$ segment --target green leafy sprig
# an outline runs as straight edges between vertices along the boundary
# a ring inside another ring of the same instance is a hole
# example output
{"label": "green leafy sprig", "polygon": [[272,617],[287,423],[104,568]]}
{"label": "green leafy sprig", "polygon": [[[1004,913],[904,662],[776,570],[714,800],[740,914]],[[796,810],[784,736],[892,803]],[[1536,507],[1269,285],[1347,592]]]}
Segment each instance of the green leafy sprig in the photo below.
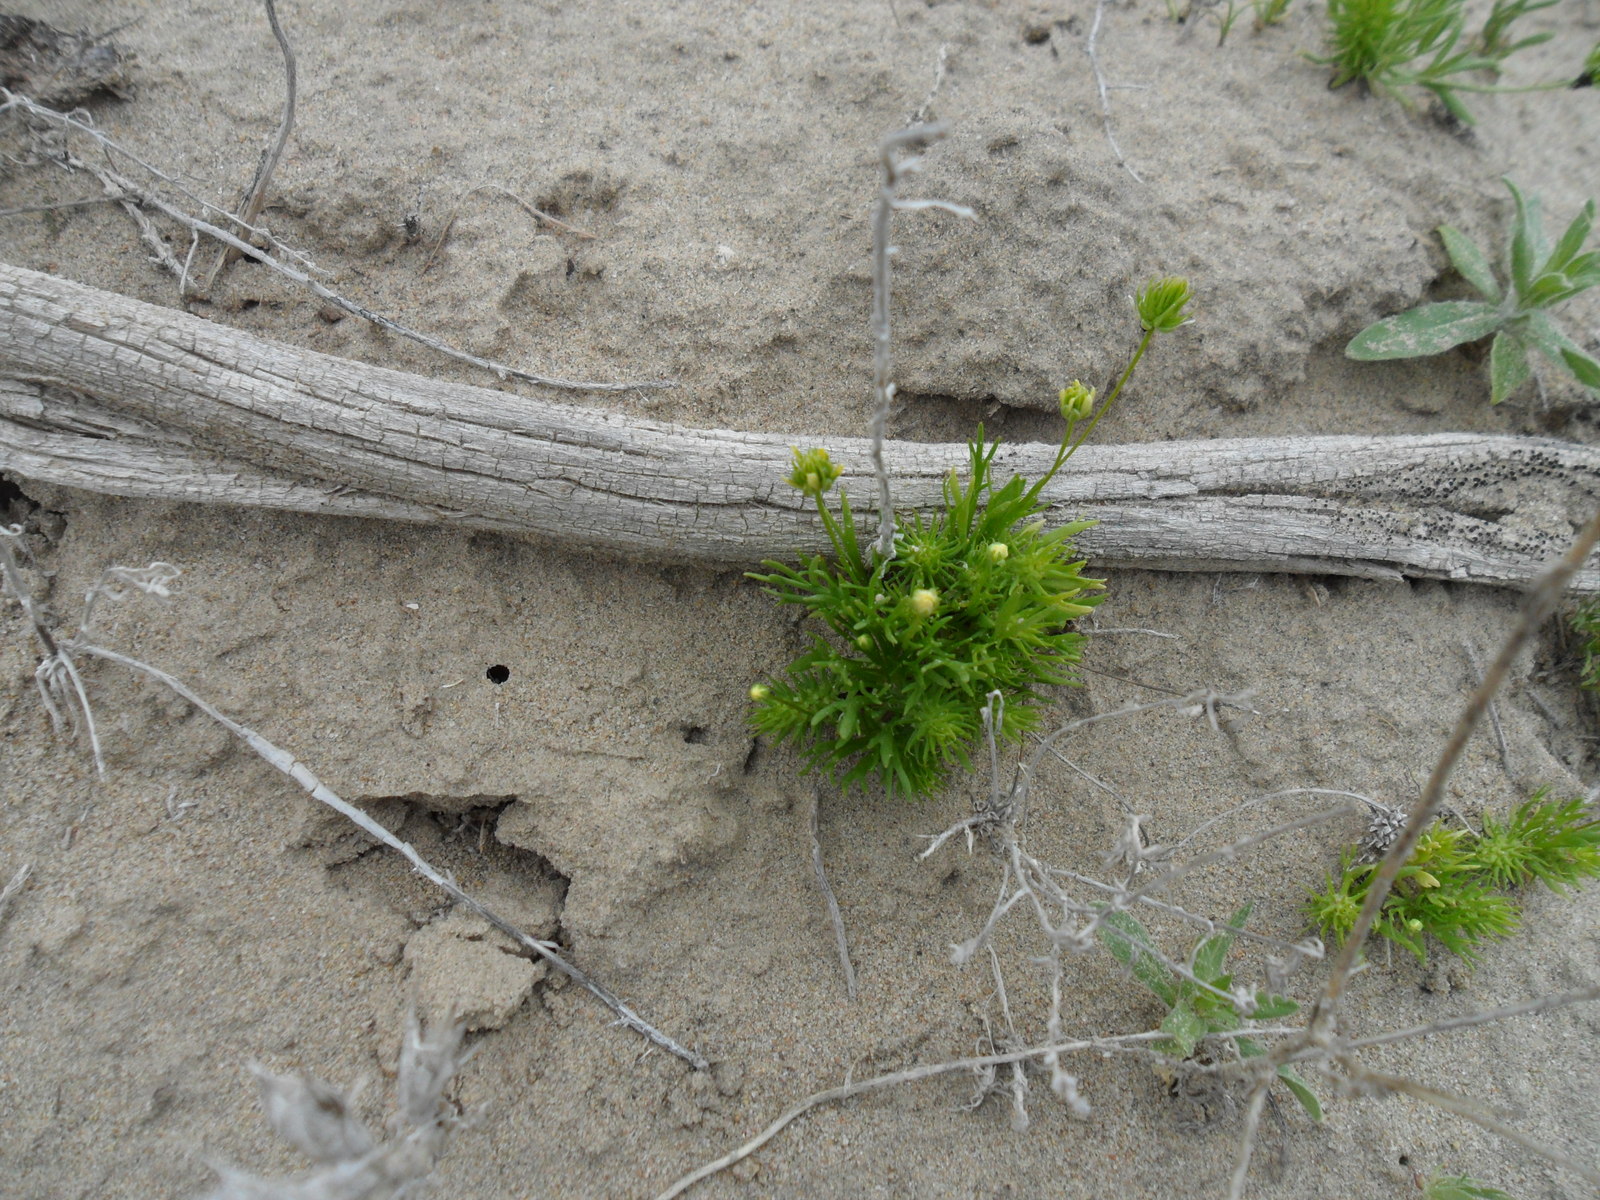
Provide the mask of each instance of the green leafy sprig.
{"label": "green leafy sprig", "polygon": [[1436,1172],[1422,1187],[1421,1200],[1515,1200],[1512,1196],[1502,1190],[1486,1184],[1467,1174],[1447,1176]]}
{"label": "green leafy sprig", "polygon": [[1407,105],[1409,89],[1430,91],[1460,123],[1471,126],[1474,121],[1459,93],[1537,91],[1573,87],[1578,80],[1568,79],[1514,88],[1472,81],[1480,73],[1497,74],[1504,59],[1514,52],[1550,40],[1548,32],[1517,39],[1511,30],[1515,22],[1530,13],[1549,6],[1555,0],[1496,0],[1477,35],[1466,36],[1464,0],[1328,0],[1329,53],[1310,60],[1336,69],[1329,86],[1336,89],[1358,79]]}
{"label": "green leafy sprig", "polygon": [[1041,688],[1073,682],[1085,638],[1070,626],[1102,601],[1104,581],[1085,576],[1070,539],[1093,523],[1082,520],[1047,530],[1042,492],[1116,400],[1155,335],[1179,328],[1192,293],[1186,280],[1171,277],[1150,281],[1135,300],[1144,336],[1111,393],[1097,408],[1095,391],[1076,382],[1060,394],[1065,433],[1051,468],[1031,485],[1019,475],[998,486],[992,477],[998,442],[986,442],[981,425],[970,449],[965,482],[952,471],[943,488],[944,511],[930,516],[898,514],[894,557],[880,560],[860,534],[848,496],[841,495],[837,517],[825,499],[841,472],[824,450],[797,451],[789,483],[815,501],[833,550],[831,560],[818,555],[796,567],[772,561],[754,579],[782,604],[801,605],[825,627],[782,676],[751,687],[754,727],[780,741],[791,739],[804,745],[809,769],[827,770],[841,786],[861,785],[874,775],[891,790],[916,799],[937,790],[952,767],[970,765],[968,748],[981,731],[980,713],[991,690],[1006,696],[1002,736],[1015,742],[1040,723]]}
{"label": "green leafy sprig", "polygon": [[[1504,890],[1538,879],[1557,892],[1600,874],[1600,821],[1582,800],[1551,801],[1543,788],[1504,820],[1486,815],[1482,836],[1447,828],[1439,821],[1423,834],[1382,907],[1374,931],[1426,961],[1428,938],[1468,961],[1476,961],[1479,945],[1506,937],[1516,929],[1521,911]],[[1342,944],[1354,926],[1378,865],[1358,861],[1358,852],[1352,848],[1342,855],[1339,876],[1327,875],[1323,890],[1311,895],[1305,912],[1324,934],[1331,934]]]}
{"label": "green leafy sprig", "polygon": [[1536,350],[1571,374],[1583,386],[1600,393],[1600,363],[1565,335],[1552,319],[1547,310],[1600,283],[1600,251],[1584,251],[1595,220],[1596,202],[1589,200],[1552,247],[1543,235],[1539,197],[1527,198],[1509,178],[1503,179],[1515,204],[1507,263],[1509,286],[1502,286],[1484,253],[1461,232],[1446,224],[1437,230],[1456,271],[1483,296],[1483,300],[1430,303],[1375,323],[1358,334],[1345,349],[1349,358],[1371,361],[1427,356],[1493,335],[1490,353],[1491,403],[1498,404],[1530,378],[1529,351]]}
{"label": "green leafy sprig", "polygon": [[1580,688],[1590,691],[1600,691],[1600,596],[1593,596],[1580,603],[1570,620],[1571,626],[1580,640],[1579,647],[1582,656],[1579,679]]}
{"label": "green leafy sprig", "polygon": [[[1103,915],[1096,933],[1112,955],[1130,969],[1134,977],[1162,1001],[1169,1011],[1159,1028],[1169,1036],[1151,1046],[1157,1051],[1183,1060],[1193,1056],[1206,1036],[1245,1029],[1248,1022],[1280,1018],[1298,1012],[1299,1003],[1280,995],[1257,991],[1251,1013],[1241,1016],[1232,997],[1233,976],[1225,970],[1225,961],[1236,937],[1251,914],[1251,905],[1246,904],[1231,916],[1225,929],[1198,942],[1191,952],[1188,965],[1190,978],[1175,972],[1161,961],[1143,924],[1126,911],[1112,911]],[[1277,1073],[1314,1121],[1323,1119],[1319,1099],[1291,1065],[1279,1066]],[[1246,1035],[1233,1038],[1241,1058],[1258,1057],[1266,1052],[1258,1041]]]}

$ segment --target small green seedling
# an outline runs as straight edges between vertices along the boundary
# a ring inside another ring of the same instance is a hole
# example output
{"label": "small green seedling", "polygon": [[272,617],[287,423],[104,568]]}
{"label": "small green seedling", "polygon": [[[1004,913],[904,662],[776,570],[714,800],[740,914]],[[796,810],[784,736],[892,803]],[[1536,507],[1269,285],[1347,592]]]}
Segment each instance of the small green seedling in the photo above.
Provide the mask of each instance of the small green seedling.
{"label": "small green seedling", "polygon": [[[1520,915],[1518,905],[1502,892],[1538,879],[1558,893],[1600,874],[1600,819],[1582,800],[1552,801],[1543,788],[1504,820],[1485,815],[1482,835],[1447,828],[1439,821],[1423,834],[1382,907],[1374,932],[1407,949],[1425,963],[1429,937],[1466,961],[1476,961],[1479,945],[1506,937],[1516,928]],[[1327,876],[1323,891],[1312,894],[1305,911],[1320,930],[1343,943],[1355,923],[1378,865],[1361,861],[1353,848],[1342,856],[1339,877]]]}
{"label": "small green seedling", "polygon": [[982,426],[970,448],[966,483],[952,471],[944,486],[944,511],[930,517],[898,514],[894,556],[880,559],[861,536],[847,495],[835,518],[825,498],[842,472],[825,450],[798,451],[789,483],[815,501],[832,546],[832,562],[819,555],[798,567],[767,561],[768,573],[750,575],[781,603],[803,606],[828,628],[788,668],[784,677],[752,686],[753,724],[761,733],[805,743],[809,769],[824,769],[843,787],[859,785],[875,774],[889,790],[916,799],[936,791],[953,765],[969,765],[968,747],[981,731],[980,713],[993,690],[1005,695],[1003,736],[1015,742],[1039,723],[1040,688],[1070,683],[1085,639],[1071,625],[1102,601],[1103,581],[1085,576],[1070,539],[1093,523],[1083,520],[1047,530],[1042,490],[1082,443],[1122,390],[1155,335],[1188,323],[1183,311],[1192,294],[1187,280],[1166,277],[1147,284],[1135,301],[1144,336],[1111,393],[1096,409],[1094,390],[1075,383],[1060,394],[1066,430],[1052,467],[1032,485],[1018,475],[996,487],[992,470],[998,442],[985,442]]}
{"label": "small green seedling", "polygon": [[1549,31],[1517,40],[1511,26],[1529,13],[1549,6],[1555,0],[1496,0],[1477,35],[1465,36],[1465,0],[1328,0],[1330,53],[1310,60],[1336,68],[1330,87],[1335,89],[1357,80],[1408,105],[1408,90],[1419,89],[1433,93],[1455,119],[1468,126],[1474,122],[1459,93],[1551,90],[1575,85],[1571,79],[1516,88],[1473,82],[1478,73],[1496,73],[1509,54],[1551,39]]}
{"label": "small green seedling", "polygon": [[[1207,1035],[1233,1032],[1247,1027],[1246,1022],[1276,1019],[1295,1013],[1300,1006],[1289,998],[1258,991],[1249,1016],[1240,1015],[1232,991],[1232,976],[1223,967],[1230,948],[1251,913],[1248,903],[1231,916],[1224,931],[1204,938],[1191,950],[1188,966],[1190,978],[1173,971],[1158,958],[1145,926],[1125,910],[1106,913],[1096,932],[1113,956],[1130,968],[1135,978],[1157,996],[1170,1011],[1159,1027],[1169,1037],[1151,1045],[1158,1051],[1180,1059],[1192,1058]],[[1290,1065],[1279,1066],[1277,1073],[1312,1119],[1320,1121],[1323,1113],[1317,1096]],[[1258,1057],[1265,1052],[1259,1042],[1247,1036],[1232,1038],[1242,1058]]]}
{"label": "small green seedling", "polygon": [[1422,1187],[1422,1200],[1515,1200],[1508,1193],[1488,1185],[1466,1174],[1450,1176],[1435,1173]]}
{"label": "small green seedling", "polygon": [[1596,216],[1595,201],[1588,201],[1553,247],[1543,237],[1539,197],[1527,198],[1509,178],[1504,179],[1515,204],[1507,266],[1509,287],[1502,286],[1486,256],[1470,239],[1447,224],[1437,230],[1456,271],[1485,298],[1480,301],[1450,301],[1427,304],[1368,326],[1349,343],[1345,353],[1354,360],[1371,361],[1427,356],[1494,335],[1490,351],[1491,403],[1498,404],[1530,378],[1529,350],[1536,349],[1557,365],[1565,367],[1581,385],[1600,394],[1600,363],[1563,333],[1547,310],[1600,283],[1600,251],[1584,251]]}
{"label": "small green seedling", "polygon": [[1218,46],[1224,45],[1237,20],[1248,11],[1254,14],[1253,28],[1256,33],[1283,20],[1293,0],[1187,0],[1181,5],[1175,0],[1166,0],[1167,17],[1176,24],[1184,24],[1198,16],[1208,16],[1216,21],[1219,29]]}

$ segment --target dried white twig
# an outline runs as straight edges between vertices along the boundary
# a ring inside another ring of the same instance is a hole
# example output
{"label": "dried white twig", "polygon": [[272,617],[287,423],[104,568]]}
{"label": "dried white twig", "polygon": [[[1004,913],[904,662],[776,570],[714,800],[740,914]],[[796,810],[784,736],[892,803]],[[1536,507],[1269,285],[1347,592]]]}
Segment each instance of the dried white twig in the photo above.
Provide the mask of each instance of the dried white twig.
{"label": "dried white twig", "polygon": [[214,1163],[223,1183],[206,1200],[396,1200],[418,1194],[454,1135],[469,1122],[446,1096],[451,1081],[476,1051],[462,1049],[464,1027],[453,1019],[424,1038],[413,1012],[408,1019],[397,1072],[395,1109],[388,1140],[377,1140],[353,1109],[360,1085],[342,1091],[312,1075],[278,1075],[255,1063],[248,1066],[260,1085],[262,1113],[275,1133],[321,1167],[296,1179],[265,1179]]}
{"label": "dried white twig", "polygon": [[[293,129],[297,88],[297,74],[296,61],[290,44],[278,18],[274,0],[264,0],[268,21],[284,60],[285,76],[285,98],[279,126],[273,140],[261,156],[252,182],[245,191],[239,209],[241,230],[254,225],[264,206],[268,187]],[[235,246],[228,246],[222,250],[206,281],[207,292],[211,291],[224,268],[238,259],[243,253]]]}
{"label": "dried white twig", "polygon": [[[1488,702],[1487,711],[1493,730],[1502,768],[1509,770],[1509,757],[1507,745],[1496,704],[1492,698]],[[1484,678],[1476,650],[1469,639],[1463,638],[1463,646],[1474,675],[1474,687],[1481,686]]]}
{"label": "dried white twig", "polygon": [[349,819],[369,835],[403,855],[415,871],[528,950],[536,954],[590,992],[618,1014],[619,1021],[700,1070],[709,1067],[709,1062],[645,1021],[610,990],[555,953],[554,944],[533,938],[459,888],[451,878],[430,865],[407,843],[394,836],[384,826],[331,791],[304,764],[251,729],[230,719],[172,676],[141,661],[90,643],[75,647],[80,653],[111,661],[140,672],[160,682],[233,733],[272,766],[290,777],[315,799]]}
{"label": "dried white twig", "polygon": [[928,92],[917,109],[906,122],[907,126],[917,126],[927,122],[930,109],[946,78],[949,50],[949,44],[941,44],[937,54],[933,81]]}
{"label": "dried white twig", "polygon": [[879,560],[893,558],[895,521],[888,473],[883,461],[883,442],[896,388],[891,380],[890,295],[891,224],[894,212],[936,209],[969,219],[976,219],[971,209],[942,200],[899,200],[897,190],[906,177],[920,169],[921,158],[900,155],[928,147],[948,135],[945,126],[919,124],[886,136],[880,145],[881,181],[872,219],[872,307],[871,326],[874,342],[874,370],[873,385],[875,408],[870,424],[872,461],[878,489],[879,533],[873,549]]}
{"label": "dried white twig", "polygon": [[[650,1025],[604,986],[556,954],[555,945],[532,937],[461,889],[451,877],[430,865],[409,845],[363,811],[347,803],[324,784],[306,765],[250,728],[230,718],[176,678],[147,663],[84,640],[90,632],[95,605],[98,599],[120,599],[128,587],[159,596],[170,595],[166,586],[178,572],[162,562],[140,569],[110,567],[86,597],[85,614],[77,636],[63,643],[43,627],[27,587],[16,568],[7,540],[20,538],[20,529],[0,530],[0,561],[8,587],[21,601],[49,655],[69,671],[84,717],[90,720],[90,707],[70,655],[78,654],[113,662],[156,680],[234,734],[266,762],[299,784],[312,798],[341,814],[369,835],[402,855],[417,873],[596,996],[619,1016],[619,1021],[700,1070],[708,1068],[709,1062]],[[52,681],[59,689],[60,676],[52,676]]]}
{"label": "dried white twig", "polygon": [[1350,1050],[1428,1036],[1437,1033],[1476,1026],[1516,1016],[1542,1012],[1578,1003],[1600,1000],[1600,984],[1576,991],[1542,997],[1516,1004],[1439,1020],[1428,1024],[1350,1040],[1344,1043]]}
{"label": "dried white twig", "polygon": [[1050,1044],[1020,1050],[930,1064],[843,1085],[814,1094],[794,1104],[752,1139],[728,1154],[679,1179],[658,1196],[656,1200],[671,1200],[697,1183],[746,1158],[768,1142],[794,1120],[813,1108],[869,1092],[951,1073],[973,1071],[1057,1055],[1087,1051],[1112,1051],[1136,1048],[1138,1044],[1162,1039],[1169,1036],[1159,1030],[1143,1033]]}
{"label": "dried white twig", "polygon": [[12,876],[0,892],[0,921],[3,921],[5,915],[14,896],[19,893],[26,883],[31,873],[31,864],[24,863]]}
{"label": "dried white twig", "polygon": [[1243,1190],[1262,1111],[1268,1094],[1268,1080],[1262,1079],[1252,1091],[1247,1106],[1240,1150],[1234,1173],[1230,1178],[1229,1200],[1240,1200]]}
{"label": "dried white twig", "polygon": [[857,989],[856,977],[850,957],[847,936],[841,912],[827,877],[819,832],[820,790],[814,788],[808,818],[812,863],[816,880],[827,907],[839,957],[846,982],[848,998],[853,1001],[856,997]]}
{"label": "dried white twig", "polygon": [[565,222],[541,210],[508,189],[496,184],[483,184],[470,189],[457,201],[428,256],[418,273],[423,274],[429,270],[457,221],[462,207],[471,197],[480,193],[497,194],[514,202],[537,221],[582,240],[594,240],[596,235]]}
{"label": "dried white twig", "polygon": [[[115,171],[104,169],[104,180],[109,180],[130,203],[159,212],[181,225],[249,255],[274,272],[297,283],[333,306],[456,360],[490,371],[501,380],[514,378],[542,386],[567,390],[613,392],[674,387],[673,381],[602,382],[573,380],[538,374],[465,352],[381,315],[333,291],[310,275],[311,265],[301,256],[294,256],[307,267],[300,270],[281,259],[286,248],[264,228],[247,225],[239,216],[200,201],[206,210],[220,213],[219,218],[239,227],[251,236],[260,237],[270,249],[264,250],[212,222],[194,216],[163,199],[154,190],[141,188]],[[15,110],[82,132],[108,150],[121,154],[158,180],[170,183],[169,177],[141,160],[88,124],[0,87],[0,114]],[[101,174],[102,169],[92,168],[65,152],[54,160],[64,168]],[[183,268],[174,259],[171,263],[162,262],[175,277],[185,278]]]}
{"label": "dried white twig", "polygon": [[1352,1082],[1378,1092],[1396,1092],[1417,1098],[1461,1117],[1522,1147],[1575,1174],[1596,1188],[1600,1188],[1600,1171],[1571,1157],[1507,1124],[1469,1100],[1425,1086],[1414,1081],[1359,1067],[1352,1072]]}
{"label": "dried white twig", "polygon": [[1089,59],[1095,79],[1101,106],[1105,136],[1118,162],[1136,182],[1143,183],[1142,179],[1126,160],[1115,138],[1113,131],[1107,84],[1101,69],[1097,52],[1097,41],[1107,0],[1097,0],[1090,32],[1083,51]]}

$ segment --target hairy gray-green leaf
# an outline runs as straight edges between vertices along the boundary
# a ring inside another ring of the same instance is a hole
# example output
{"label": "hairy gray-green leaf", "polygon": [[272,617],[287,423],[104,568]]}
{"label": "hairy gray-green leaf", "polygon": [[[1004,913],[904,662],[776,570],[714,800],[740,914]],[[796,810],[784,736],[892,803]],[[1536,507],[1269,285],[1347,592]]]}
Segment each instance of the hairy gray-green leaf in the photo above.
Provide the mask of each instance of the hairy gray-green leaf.
{"label": "hairy gray-green leaf", "polygon": [[1591,199],[1571,222],[1552,252],[1545,266],[1545,270],[1566,271],[1572,260],[1577,257],[1587,240],[1592,229],[1595,216],[1595,202]]}
{"label": "hairy gray-green leaf", "polygon": [[1440,225],[1438,232],[1453,265],[1459,274],[1487,299],[1497,304],[1502,300],[1502,294],[1499,283],[1487,258],[1475,243],[1458,230],[1449,225]]}
{"label": "hairy gray-green leaf", "polygon": [[1578,350],[1564,347],[1561,352],[1563,360],[1576,379],[1584,386],[1600,392],[1600,361]]}
{"label": "hairy gray-green leaf", "polygon": [[1147,932],[1138,920],[1126,912],[1114,911],[1105,915],[1097,932],[1115,958],[1131,968],[1138,979],[1169,1007],[1176,1003],[1178,994],[1169,977],[1166,969],[1156,957]]}
{"label": "hairy gray-green leaf", "polygon": [[1491,349],[1491,404],[1498,405],[1526,381],[1531,373],[1524,344],[1518,336],[1502,329],[1494,338]]}
{"label": "hairy gray-green leaf", "polygon": [[1162,1046],[1176,1057],[1187,1058],[1192,1055],[1200,1039],[1209,1031],[1205,1022],[1185,1004],[1181,1003],[1172,1009],[1159,1028],[1169,1035],[1169,1041]]}
{"label": "hairy gray-green leaf", "polygon": [[1434,355],[1462,344],[1478,340],[1494,332],[1504,321],[1499,309],[1493,304],[1469,301],[1448,301],[1429,304],[1374,323],[1353,338],[1344,351],[1348,357],[1361,361],[1376,361]]}
{"label": "hairy gray-green leaf", "polygon": [[1292,1067],[1286,1064],[1280,1067],[1277,1073],[1295,1096],[1307,1113],[1314,1121],[1321,1122],[1323,1118],[1323,1112],[1318,1097]]}

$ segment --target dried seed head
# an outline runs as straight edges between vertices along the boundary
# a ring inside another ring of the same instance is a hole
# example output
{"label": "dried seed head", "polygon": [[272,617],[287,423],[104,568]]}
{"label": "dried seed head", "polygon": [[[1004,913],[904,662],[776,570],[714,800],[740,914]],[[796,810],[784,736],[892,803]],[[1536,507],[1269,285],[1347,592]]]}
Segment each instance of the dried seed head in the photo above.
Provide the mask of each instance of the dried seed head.
{"label": "dried seed head", "polygon": [[1395,839],[1405,827],[1409,815],[1402,811],[1379,807],[1373,807],[1368,828],[1360,843],[1361,861],[1374,862],[1382,858]]}

